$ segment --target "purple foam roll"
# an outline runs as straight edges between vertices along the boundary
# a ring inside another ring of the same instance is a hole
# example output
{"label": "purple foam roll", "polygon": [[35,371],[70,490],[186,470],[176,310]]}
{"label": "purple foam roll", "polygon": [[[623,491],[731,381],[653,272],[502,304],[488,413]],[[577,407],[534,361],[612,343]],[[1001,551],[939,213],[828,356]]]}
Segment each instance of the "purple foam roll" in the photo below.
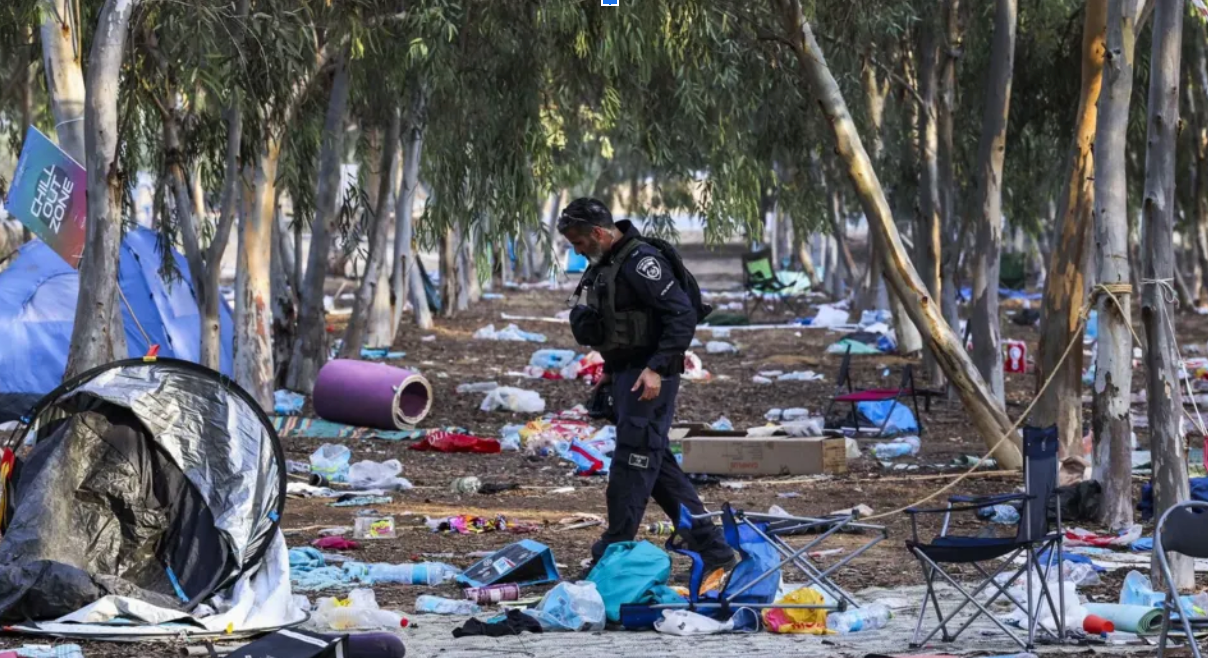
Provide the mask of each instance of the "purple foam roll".
{"label": "purple foam roll", "polygon": [[316,413],[324,419],[345,424],[391,430],[403,429],[415,426],[428,415],[432,402],[432,391],[429,382],[420,374],[383,364],[366,361],[336,359],[330,361],[320,370],[314,387],[313,398]]}

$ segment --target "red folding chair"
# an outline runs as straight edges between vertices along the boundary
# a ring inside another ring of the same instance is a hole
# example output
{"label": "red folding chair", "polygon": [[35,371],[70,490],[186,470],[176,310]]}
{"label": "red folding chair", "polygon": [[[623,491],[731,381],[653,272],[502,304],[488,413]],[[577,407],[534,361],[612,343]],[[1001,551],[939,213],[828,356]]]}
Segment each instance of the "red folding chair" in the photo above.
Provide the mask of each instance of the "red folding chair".
{"label": "red folding chair", "polygon": [[880,402],[892,400],[892,404],[877,432],[877,436],[883,435],[893,411],[905,396],[909,396],[912,402],[920,436],[923,432],[923,425],[918,403],[919,394],[923,393],[929,403],[929,396],[924,392],[916,390],[912,365],[908,364],[904,367],[899,387],[895,389],[856,389],[850,373],[851,349],[849,345],[842,360],[835,392],[823,416],[829,420],[836,402],[849,404],[850,412],[849,416],[854,424],[857,435],[861,432],[860,419],[857,404],[861,402]]}

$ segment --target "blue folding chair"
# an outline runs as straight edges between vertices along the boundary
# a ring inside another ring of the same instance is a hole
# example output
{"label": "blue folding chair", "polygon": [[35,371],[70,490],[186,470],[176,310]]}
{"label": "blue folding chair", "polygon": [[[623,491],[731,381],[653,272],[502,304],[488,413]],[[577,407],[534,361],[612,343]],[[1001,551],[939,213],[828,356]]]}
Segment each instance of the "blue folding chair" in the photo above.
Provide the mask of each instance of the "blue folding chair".
{"label": "blue folding chair", "polygon": [[[1026,651],[1033,649],[1039,609],[1033,600],[1033,574],[1039,572],[1041,595],[1057,625],[1056,641],[1064,637],[1064,583],[1061,573],[1063,529],[1058,504],[1055,531],[1051,531],[1046,507],[1056,488],[1058,436],[1056,426],[1042,429],[1029,427],[1023,429],[1023,445],[1025,493],[982,497],[953,496],[945,509],[910,509],[913,539],[906,542],[907,549],[921,562],[926,588],[911,645],[912,649],[921,646],[942,630],[944,642],[952,641],[978,618],[985,615]],[[948,535],[950,513],[974,511],[990,506],[1010,503],[1021,503],[1020,521],[1014,537],[972,537]],[[1004,597],[1027,614],[1027,638],[1022,639],[987,609],[1000,597]],[[986,579],[970,592],[944,570],[942,565],[971,565]],[[927,544],[919,540],[917,518],[918,514],[944,514],[940,535]],[[937,575],[965,599],[948,615],[943,615],[935,589]],[[1007,591],[1025,573],[1027,582],[1027,607]],[[977,610],[951,635],[947,629],[958,613],[971,603]],[[924,637],[920,637],[930,601],[939,625]],[[1058,605],[1054,603],[1048,584],[1048,571],[1055,567],[1058,573]],[[995,579],[1023,555],[1024,563],[1002,585]],[[984,605],[977,597],[990,586],[995,590]],[[1003,561],[990,572],[982,563],[999,559]],[[1043,572],[1038,556],[1046,554]],[[1045,633],[1054,634],[1046,628],[1040,627]]]}

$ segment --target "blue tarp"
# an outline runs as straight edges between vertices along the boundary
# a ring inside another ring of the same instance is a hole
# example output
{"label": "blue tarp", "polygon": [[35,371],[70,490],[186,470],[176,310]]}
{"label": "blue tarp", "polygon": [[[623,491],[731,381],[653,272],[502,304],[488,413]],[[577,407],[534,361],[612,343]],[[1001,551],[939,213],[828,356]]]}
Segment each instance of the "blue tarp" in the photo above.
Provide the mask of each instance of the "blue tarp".
{"label": "blue tarp", "polygon": [[[0,374],[0,422],[21,417],[36,401],[59,385],[66,366],[76,308],[79,284],[78,272],[70,267],[45,243],[35,240],[23,246],[0,276]],[[121,249],[119,282],[130,308],[119,299],[124,321],[129,358],[145,356],[150,346],[139,327],[146,331],[151,343],[160,345],[159,355],[197,362],[200,357],[200,321],[186,258],[173,251],[182,279],[168,284],[158,274],[162,261],[157,249],[157,233],[140,227],[127,234]],[[229,307],[220,302],[220,318],[222,349],[220,371],[230,376],[232,368],[233,323]],[[130,316],[132,308],[138,323]]]}
{"label": "blue tarp", "polygon": [[919,430],[918,423],[909,407],[905,405],[905,400],[887,400],[881,401],[857,402],[857,411],[865,417],[869,423],[879,428],[889,414],[889,421],[886,425],[882,436],[893,436],[899,434],[916,434]]}

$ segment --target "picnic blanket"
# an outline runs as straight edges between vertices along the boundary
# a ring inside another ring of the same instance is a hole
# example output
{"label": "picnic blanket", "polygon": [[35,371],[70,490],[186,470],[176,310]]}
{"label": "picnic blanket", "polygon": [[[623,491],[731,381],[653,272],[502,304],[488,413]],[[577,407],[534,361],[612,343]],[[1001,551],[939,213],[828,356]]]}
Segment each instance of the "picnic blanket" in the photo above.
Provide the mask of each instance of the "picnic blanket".
{"label": "picnic blanket", "polygon": [[429,431],[421,429],[401,430],[382,430],[371,428],[352,426],[316,418],[289,416],[272,416],[272,423],[280,438],[299,437],[321,439],[376,439],[392,441],[422,439]]}

